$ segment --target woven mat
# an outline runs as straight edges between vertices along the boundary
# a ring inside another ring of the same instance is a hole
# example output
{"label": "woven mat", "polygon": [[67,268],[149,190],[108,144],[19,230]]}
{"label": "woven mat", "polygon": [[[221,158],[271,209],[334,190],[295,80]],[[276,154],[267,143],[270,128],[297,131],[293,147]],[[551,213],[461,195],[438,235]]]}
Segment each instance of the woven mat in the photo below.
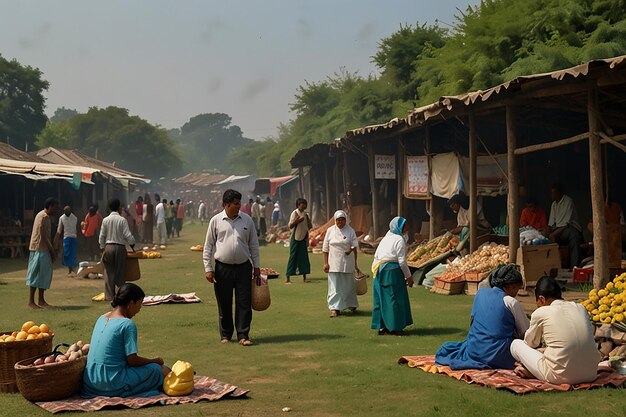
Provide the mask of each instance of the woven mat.
{"label": "woven mat", "polygon": [[159,295],[151,296],[145,296],[142,303],[143,306],[148,306],[169,303],[198,303],[202,300],[197,296],[195,292],[190,293],[176,294]]}
{"label": "woven mat", "polygon": [[405,356],[398,359],[398,364],[407,364],[412,368],[417,368],[430,373],[446,375],[470,384],[474,383],[491,388],[507,390],[519,394],[523,394],[535,392],[581,390],[606,386],[619,387],[626,381],[626,377],[609,368],[599,368],[598,377],[594,382],[574,385],[565,384],[559,385],[549,383],[535,379],[526,379],[518,377],[512,370],[461,370],[455,371],[446,366],[436,365],[434,355],[428,356]]}
{"label": "woven mat", "polygon": [[95,411],[100,410],[106,407],[127,407],[132,409],[136,409],[156,404],[167,405],[194,403],[202,400],[215,401],[224,398],[236,398],[244,396],[249,392],[217,380],[213,378],[201,376],[195,376],[194,391],[189,396],[177,397],[170,397],[164,394],[151,397],[131,397],[127,398],[115,397],[97,397],[90,399],[86,399],[75,396],[64,400],[48,402],[38,402],[37,405],[52,413],[56,413],[64,411]]}

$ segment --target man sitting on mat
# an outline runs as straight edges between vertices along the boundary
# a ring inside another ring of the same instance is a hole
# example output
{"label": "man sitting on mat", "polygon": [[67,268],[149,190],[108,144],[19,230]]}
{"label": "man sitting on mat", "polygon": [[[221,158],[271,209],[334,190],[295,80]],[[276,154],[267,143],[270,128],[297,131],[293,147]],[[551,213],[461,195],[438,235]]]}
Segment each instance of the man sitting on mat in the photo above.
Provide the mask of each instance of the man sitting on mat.
{"label": "man sitting on mat", "polygon": [[[530,326],[523,340],[514,340],[511,345],[511,354],[522,364],[514,370],[520,377],[535,378],[555,384],[576,384],[594,381],[597,377],[597,366],[601,359],[595,341],[591,322],[587,312],[581,304],[563,300],[558,282],[553,278],[544,276],[537,283],[535,290],[536,301],[538,308],[531,316]],[[546,349],[543,353],[536,349],[543,345]]]}

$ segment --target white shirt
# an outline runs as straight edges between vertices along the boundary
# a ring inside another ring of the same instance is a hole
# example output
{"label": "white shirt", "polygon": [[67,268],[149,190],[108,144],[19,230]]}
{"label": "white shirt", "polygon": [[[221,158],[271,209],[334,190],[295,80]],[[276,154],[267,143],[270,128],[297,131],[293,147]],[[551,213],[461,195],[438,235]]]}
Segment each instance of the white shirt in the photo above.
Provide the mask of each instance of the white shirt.
{"label": "white shirt", "polygon": [[596,378],[597,366],[601,359],[594,338],[593,328],[586,309],[580,304],[573,302],[561,300],[554,300],[550,306],[540,307],[531,314],[530,326],[524,338],[525,343],[532,348],[540,347],[542,343],[546,346],[543,357],[538,361],[538,366],[542,373],[550,381],[566,380],[570,383],[587,382]]}
{"label": "white shirt", "polygon": [[583,231],[578,222],[578,217],[576,208],[572,199],[568,195],[563,195],[560,201],[556,202],[557,201],[552,202],[549,219],[549,226],[555,228],[566,227],[564,226],[570,225],[579,231]]}
{"label": "white shirt", "polygon": [[402,236],[395,234],[390,231],[389,230],[380,243],[375,253],[374,260],[372,266],[372,268],[381,261],[396,262],[399,264],[406,278],[410,277],[411,275],[409,268],[406,262],[406,244]]}
{"label": "white shirt", "polygon": [[203,218],[205,215],[205,207],[206,207],[204,203],[201,203],[198,208],[198,218]]}
{"label": "white shirt", "polygon": [[69,216],[64,214],[59,218],[59,222],[57,230],[57,234],[63,232],[63,238],[70,237],[77,238],[77,217],[71,212]]}
{"label": "white shirt", "polygon": [[160,203],[156,205],[155,212],[156,213],[155,218],[157,224],[160,223],[164,223],[165,221],[165,211],[164,206],[162,202],[160,202]]}
{"label": "white shirt", "polygon": [[529,321],[520,302],[513,297],[506,295],[503,300],[505,306],[512,314],[514,316],[516,329],[516,336],[519,338],[523,338],[525,334],[529,327]]}
{"label": "white shirt", "polygon": [[100,247],[104,248],[106,244],[110,243],[124,245],[135,245],[135,240],[129,228],[127,220],[117,212],[112,212],[103,220],[100,231],[99,240]]}
{"label": "white shirt", "polygon": [[206,272],[210,272],[214,271],[214,260],[227,264],[240,264],[250,261],[255,269],[260,267],[259,245],[255,227],[251,217],[241,211],[234,220],[229,219],[224,210],[212,217],[209,223],[205,240],[203,255],[204,268]]}
{"label": "white shirt", "polygon": [[[461,205],[457,214],[457,226],[464,227],[470,227],[470,213],[469,209],[465,209]],[[486,219],[480,203],[477,203],[477,213],[478,223],[479,227],[487,229],[492,229],[489,223]]]}
{"label": "white shirt", "polygon": [[309,223],[308,214],[297,209],[292,212],[290,217],[289,224],[290,224],[300,217],[306,217],[305,220],[299,223],[291,229],[291,233],[294,234],[294,238],[298,241],[302,241],[306,236],[309,230],[308,223]]}
{"label": "white shirt", "polygon": [[346,225],[341,229],[334,225],[327,230],[322,247],[323,252],[328,253],[328,263],[330,267],[329,272],[349,273],[353,273],[355,269],[355,260],[352,252],[348,255],[345,253],[359,246],[355,231],[350,226]]}

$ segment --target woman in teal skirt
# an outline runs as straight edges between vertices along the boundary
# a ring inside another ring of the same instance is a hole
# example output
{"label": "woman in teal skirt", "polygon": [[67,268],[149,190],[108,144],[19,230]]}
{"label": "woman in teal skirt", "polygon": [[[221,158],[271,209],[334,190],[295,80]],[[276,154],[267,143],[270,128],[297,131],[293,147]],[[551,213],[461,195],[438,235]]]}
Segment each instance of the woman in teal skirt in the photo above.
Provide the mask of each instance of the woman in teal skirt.
{"label": "woman in teal skirt", "polygon": [[373,307],[371,328],[377,330],[380,335],[392,334],[401,335],[404,328],[413,324],[408,294],[406,286],[413,287],[413,280],[406,261],[406,235],[408,228],[405,218],[395,217],[390,223],[390,229],[377,248],[372,266],[373,278]]}
{"label": "woman in teal skirt", "polygon": [[162,388],[164,376],[171,370],[164,365],[163,359],[159,357],[151,359],[141,357],[137,355],[137,329],[131,318],[139,312],[145,295],[140,287],[131,283],[127,283],[120,287],[112,302],[113,310],[100,317],[95,324],[91,339],[91,344],[86,366],[83,376],[82,396],[88,398],[99,396],[114,397],[145,397],[157,395]]}

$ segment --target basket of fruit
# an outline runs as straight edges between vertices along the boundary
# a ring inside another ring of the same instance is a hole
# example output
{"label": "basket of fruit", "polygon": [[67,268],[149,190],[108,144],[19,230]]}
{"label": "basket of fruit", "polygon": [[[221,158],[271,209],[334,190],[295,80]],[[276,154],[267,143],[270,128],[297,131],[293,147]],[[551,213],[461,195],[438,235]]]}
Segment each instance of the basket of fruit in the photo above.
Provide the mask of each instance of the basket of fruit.
{"label": "basket of fruit", "polygon": [[46,324],[42,324],[38,326],[33,321],[28,321],[22,325],[20,331],[8,332],[4,332],[0,333],[0,392],[18,392],[15,373],[14,366],[19,361],[48,352],[52,349],[53,334]]}
{"label": "basket of fruit", "polygon": [[[47,353],[23,360],[15,364],[16,381],[20,392],[27,400],[34,402],[59,400],[69,397],[78,393],[82,385],[83,374],[86,364],[89,345],[79,341],[73,345],[61,344],[57,345],[52,352]],[[62,346],[67,348],[65,354],[59,350]]]}

